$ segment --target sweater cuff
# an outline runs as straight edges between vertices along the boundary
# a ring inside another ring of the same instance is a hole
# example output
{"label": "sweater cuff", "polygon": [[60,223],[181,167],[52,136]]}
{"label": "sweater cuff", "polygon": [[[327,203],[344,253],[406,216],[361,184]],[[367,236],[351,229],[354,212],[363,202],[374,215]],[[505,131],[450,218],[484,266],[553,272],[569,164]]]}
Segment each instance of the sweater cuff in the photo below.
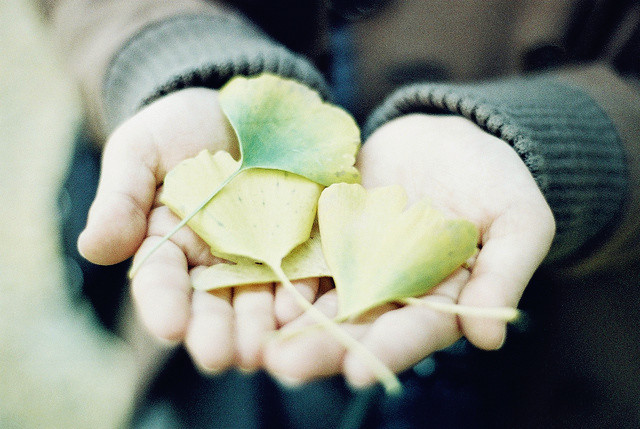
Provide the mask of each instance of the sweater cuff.
{"label": "sweater cuff", "polygon": [[250,76],[265,72],[269,72],[300,81],[326,96],[328,92],[323,76],[304,57],[293,53],[264,35],[257,27],[239,17],[231,16],[182,15],[150,24],[129,40],[115,56],[106,74],[104,88],[104,103],[109,132],[143,107],[163,95],[180,89],[197,86],[218,89],[232,77],[236,75]]}
{"label": "sweater cuff", "polygon": [[489,82],[475,85],[419,84],[402,88],[390,96],[371,116],[362,133],[367,136],[389,120],[409,113],[458,114],[470,119],[486,131],[504,140],[515,150],[529,169],[554,213],[557,230],[547,261],[554,261],[587,250],[594,238],[613,223],[622,207],[627,193],[627,173],[623,146],[612,122],[595,101],[577,87],[561,82],[548,75]]}

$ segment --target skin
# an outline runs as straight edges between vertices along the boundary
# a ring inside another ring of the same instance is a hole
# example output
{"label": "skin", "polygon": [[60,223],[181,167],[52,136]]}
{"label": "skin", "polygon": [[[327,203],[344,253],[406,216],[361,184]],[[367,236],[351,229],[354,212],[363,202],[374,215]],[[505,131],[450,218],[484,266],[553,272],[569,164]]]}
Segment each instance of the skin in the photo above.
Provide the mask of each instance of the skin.
{"label": "skin", "polygon": [[[386,123],[370,137],[359,154],[358,165],[366,188],[400,183],[413,200],[428,196],[441,211],[473,221],[479,227],[481,250],[467,268],[460,269],[422,299],[452,302],[473,306],[516,306],[531,276],[548,251],[555,229],[552,213],[526,167],[510,146],[462,117],[419,115],[405,116]],[[161,339],[184,343],[197,365],[205,371],[216,372],[235,366],[249,371],[264,367],[283,382],[290,384],[341,373],[356,387],[375,382],[370,370],[321,329],[283,341],[270,339],[269,334],[280,329],[294,329],[315,323],[301,311],[288,292],[277,285],[255,285],[208,293],[190,289],[190,275],[216,262],[203,242],[185,227],[141,266],[130,286],[138,318],[153,335]],[[105,145],[100,186],[78,245],[81,254],[96,264],[113,264],[132,256],[141,257],[179,221],[166,207],[156,205],[157,192],[166,173],[181,160],[194,156],[203,149],[228,151],[237,157],[237,141],[217,102],[217,91],[195,88],[175,92],[148,106],[118,128]],[[500,348],[505,339],[505,323],[468,317],[460,318],[416,306],[385,306],[352,323],[342,325],[394,371],[403,371],[433,352],[451,344],[464,335],[477,347],[489,350]],[[316,278],[295,282],[297,289],[329,317],[336,313],[336,292]]]}
{"label": "skin", "polygon": [[[481,250],[468,268],[458,270],[423,299],[482,307],[505,306],[515,307],[533,273],[548,252],[555,230],[552,213],[528,170],[515,152],[503,141],[485,132],[466,118],[450,116],[409,115],[389,122],[375,132],[364,145],[359,155],[358,164],[365,188],[399,184],[405,188],[411,200],[428,197],[436,207],[448,214],[469,219],[479,227]],[[374,315],[347,328],[394,371],[399,372],[410,367],[428,355],[452,344],[463,335],[479,348],[491,350],[500,348],[505,341],[506,327],[502,322],[470,317],[460,318],[421,307],[409,306]],[[306,380],[314,377],[342,372],[353,385],[362,386],[374,382],[373,374],[352,353],[347,353],[325,332],[318,331],[280,344],[271,344],[267,347],[265,360],[268,368],[290,380]],[[336,297],[331,291],[318,302],[330,316],[335,314]],[[313,324],[304,314],[289,325],[296,326]],[[316,356],[322,356],[322,366]]]}

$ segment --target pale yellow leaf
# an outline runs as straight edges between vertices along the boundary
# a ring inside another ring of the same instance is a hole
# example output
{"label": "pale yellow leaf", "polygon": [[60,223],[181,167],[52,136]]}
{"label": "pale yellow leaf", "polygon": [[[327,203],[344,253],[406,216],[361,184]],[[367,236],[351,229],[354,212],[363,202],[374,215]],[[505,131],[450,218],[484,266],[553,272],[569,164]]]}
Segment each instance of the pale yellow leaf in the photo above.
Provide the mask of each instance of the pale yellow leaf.
{"label": "pale yellow leaf", "polygon": [[342,319],[356,316],[373,307],[403,298],[422,295],[443,280],[476,252],[478,232],[474,224],[462,219],[448,219],[425,201],[420,201],[405,210],[406,196],[402,187],[390,187],[367,190],[356,184],[335,184],[326,189],[320,199],[318,213],[324,256],[333,275],[338,294],[339,306],[338,317]]}
{"label": "pale yellow leaf", "polygon": [[[235,256],[242,256],[256,261],[277,264],[294,248],[308,239],[315,216],[318,198],[323,186],[291,173],[275,170],[251,169],[242,172],[219,191],[218,195],[193,217],[187,224],[211,247],[213,255],[233,260]],[[219,152],[212,156],[208,151],[203,151],[196,157],[183,161],[170,172],[165,179],[161,200],[182,218],[192,212],[208,194],[237,169],[237,164],[227,152]]]}
{"label": "pale yellow leaf", "polygon": [[[193,281],[193,288],[203,290],[209,290],[242,285],[277,282],[279,280],[270,266],[244,258],[239,258],[235,264],[222,263],[214,265],[202,271]],[[290,280],[294,280],[306,278],[331,276],[323,255],[319,235],[312,232],[311,237],[306,241],[297,247],[285,257],[282,263],[282,269]]]}

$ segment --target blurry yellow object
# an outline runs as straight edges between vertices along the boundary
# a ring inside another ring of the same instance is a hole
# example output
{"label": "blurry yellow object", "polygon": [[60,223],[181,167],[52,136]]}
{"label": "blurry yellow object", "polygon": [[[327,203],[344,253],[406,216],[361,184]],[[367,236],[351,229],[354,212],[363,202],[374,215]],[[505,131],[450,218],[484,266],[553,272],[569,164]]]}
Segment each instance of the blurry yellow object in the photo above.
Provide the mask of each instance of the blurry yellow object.
{"label": "blurry yellow object", "polygon": [[0,212],[0,388],[0,428],[116,428],[126,415],[133,393],[135,377],[132,355],[122,344],[99,333],[90,317],[71,308],[66,301],[65,280],[58,241],[56,196],[67,167],[80,112],[75,87],[67,77],[32,4],[22,0],[1,0],[0,5],[0,195],[3,208]]}

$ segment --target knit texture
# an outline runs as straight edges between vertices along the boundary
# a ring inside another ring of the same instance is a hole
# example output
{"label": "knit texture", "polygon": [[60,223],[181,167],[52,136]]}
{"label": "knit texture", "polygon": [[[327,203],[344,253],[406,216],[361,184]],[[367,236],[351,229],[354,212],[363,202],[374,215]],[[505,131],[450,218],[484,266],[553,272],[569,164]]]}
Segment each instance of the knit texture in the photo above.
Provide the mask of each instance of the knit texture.
{"label": "knit texture", "polygon": [[304,58],[291,52],[269,38],[250,22],[234,16],[182,15],[151,24],[135,35],[115,56],[106,75],[104,89],[105,109],[109,130],[113,129],[144,106],[161,96],[183,88],[197,86],[218,89],[234,75],[254,75],[264,72],[270,72],[302,82],[326,96],[328,92],[326,84],[320,73]]}
{"label": "knit texture", "polygon": [[610,224],[614,223],[627,195],[627,179],[624,149],[612,122],[597,104],[580,89],[558,81],[548,74],[534,77],[504,80],[472,85],[416,84],[399,89],[374,111],[364,128],[365,137],[389,120],[406,114],[419,112],[459,114],[473,121],[488,132],[502,139],[514,148],[531,172],[550,206],[556,219],[557,232],[547,261],[558,260],[586,249]]}

